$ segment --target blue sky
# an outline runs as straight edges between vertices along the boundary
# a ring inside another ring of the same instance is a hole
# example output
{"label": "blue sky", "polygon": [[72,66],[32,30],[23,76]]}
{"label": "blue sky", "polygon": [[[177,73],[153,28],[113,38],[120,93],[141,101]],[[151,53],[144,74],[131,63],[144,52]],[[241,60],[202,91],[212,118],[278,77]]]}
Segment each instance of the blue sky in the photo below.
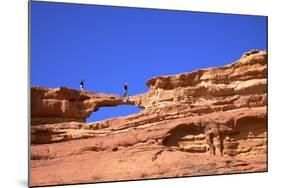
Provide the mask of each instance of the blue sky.
{"label": "blue sky", "polygon": [[[85,79],[85,89],[90,91],[122,95],[123,84],[127,82],[129,86],[129,94],[133,95],[146,92],[148,89],[145,84],[148,79],[155,76],[168,75],[192,71],[198,69],[228,64],[236,60],[245,52],[254,48],[266,49],[266,17],[223,14],[216,14],[192,12],[118,7],[96,6],[42,2],[31,2],[31,86],[64,87],[79,89],[79,83],[81,79]],[[135,106],[123,106],[102,108],[91,116],[88,121],[98,120],[135,113],[139,111]]]}

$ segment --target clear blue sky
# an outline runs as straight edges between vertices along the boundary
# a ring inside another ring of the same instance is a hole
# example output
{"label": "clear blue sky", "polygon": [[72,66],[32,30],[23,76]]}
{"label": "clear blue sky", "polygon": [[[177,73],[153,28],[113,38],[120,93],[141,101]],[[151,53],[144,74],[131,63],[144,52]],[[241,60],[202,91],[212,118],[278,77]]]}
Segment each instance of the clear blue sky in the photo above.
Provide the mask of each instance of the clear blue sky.
{"label": "clear blue sky", "polygon": [[[146,92],[148,89],[145,84],[148,79],[155,76],[168,75],[192,71],[198,69],[228,64],[239,58],[241,54],[254,48],[266,49],[266,17],[223,14],[216,14],[192,12],[116,7],[96,6],[41,2],[31,2],[31,86],[64,87],[79,89],[79,83],[81,79],[85,79],[85,90],[122,95],[123,84],[127,82],[129,86],[129,94],[133,95]],[[101,110],[92,115],[89,121],[97,120],[120,116],[137,112],[137,108],[133,106],[120,106]]]}

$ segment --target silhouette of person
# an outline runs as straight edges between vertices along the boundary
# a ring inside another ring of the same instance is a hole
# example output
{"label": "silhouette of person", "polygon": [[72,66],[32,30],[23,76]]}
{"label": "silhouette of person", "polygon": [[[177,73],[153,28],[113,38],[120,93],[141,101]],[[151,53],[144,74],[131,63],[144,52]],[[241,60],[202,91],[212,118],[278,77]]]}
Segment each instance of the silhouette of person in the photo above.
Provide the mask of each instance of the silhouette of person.
{"label": "silhouette of person", "polygon": [[84,89],[84,80],[81,80],[80,83],[80,90],[83,91]]}
{"label": "silhouette of person", "polygon": [[129,84],[125,83],[124,88],[124,93],[123,97],[129,96],[128,95],[128,85]]}

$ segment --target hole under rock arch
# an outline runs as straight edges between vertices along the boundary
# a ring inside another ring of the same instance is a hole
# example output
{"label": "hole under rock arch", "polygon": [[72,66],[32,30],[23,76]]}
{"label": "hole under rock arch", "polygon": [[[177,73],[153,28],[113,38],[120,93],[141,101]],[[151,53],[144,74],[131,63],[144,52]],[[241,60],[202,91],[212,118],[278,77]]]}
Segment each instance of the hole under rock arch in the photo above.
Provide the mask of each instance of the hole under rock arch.
{"label": "hole under rock arch", "polygon": [[86,122],[92,122],[104,120],[112,118],[122,117],[138,113],[143,110],[143,109],[133,105],[117,105],[119,106],[107,107],[100,107],[98,111],[94,112],[86,119]]}

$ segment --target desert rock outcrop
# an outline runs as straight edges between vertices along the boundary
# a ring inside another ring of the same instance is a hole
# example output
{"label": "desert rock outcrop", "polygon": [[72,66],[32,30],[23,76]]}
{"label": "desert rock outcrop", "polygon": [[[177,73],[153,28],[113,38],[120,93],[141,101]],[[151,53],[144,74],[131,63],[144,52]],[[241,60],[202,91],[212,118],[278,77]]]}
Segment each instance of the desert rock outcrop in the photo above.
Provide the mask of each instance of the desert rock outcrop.
{"label": "desert rock outcrop", "polygon": [[[161,76],[150,79],[146,83],[149,88],[149,92],[125,98],[115,95],[93,93],[64,88],[57,88],[31,87],[31,177],[33,185],[44,185],[81,182],[96,182],[118,180],[214,174],[262,171],[266,171],[267,143],[267,51],[253,50],[242,55],[240,59],[233,63],[223,66],[197,70],[192,72],[168,76]],[[101,107],[122,105],[123,104],[130,104],[144,109],[140,112],[132,115],[95,122],[88,123],[84,120]],[[56,168],[68,169],[66,173],[61,171],[56,172]],[[48,173],[52,171],[56,174],[51,179]],[[76,179],[71,178],[78,173]]]}

